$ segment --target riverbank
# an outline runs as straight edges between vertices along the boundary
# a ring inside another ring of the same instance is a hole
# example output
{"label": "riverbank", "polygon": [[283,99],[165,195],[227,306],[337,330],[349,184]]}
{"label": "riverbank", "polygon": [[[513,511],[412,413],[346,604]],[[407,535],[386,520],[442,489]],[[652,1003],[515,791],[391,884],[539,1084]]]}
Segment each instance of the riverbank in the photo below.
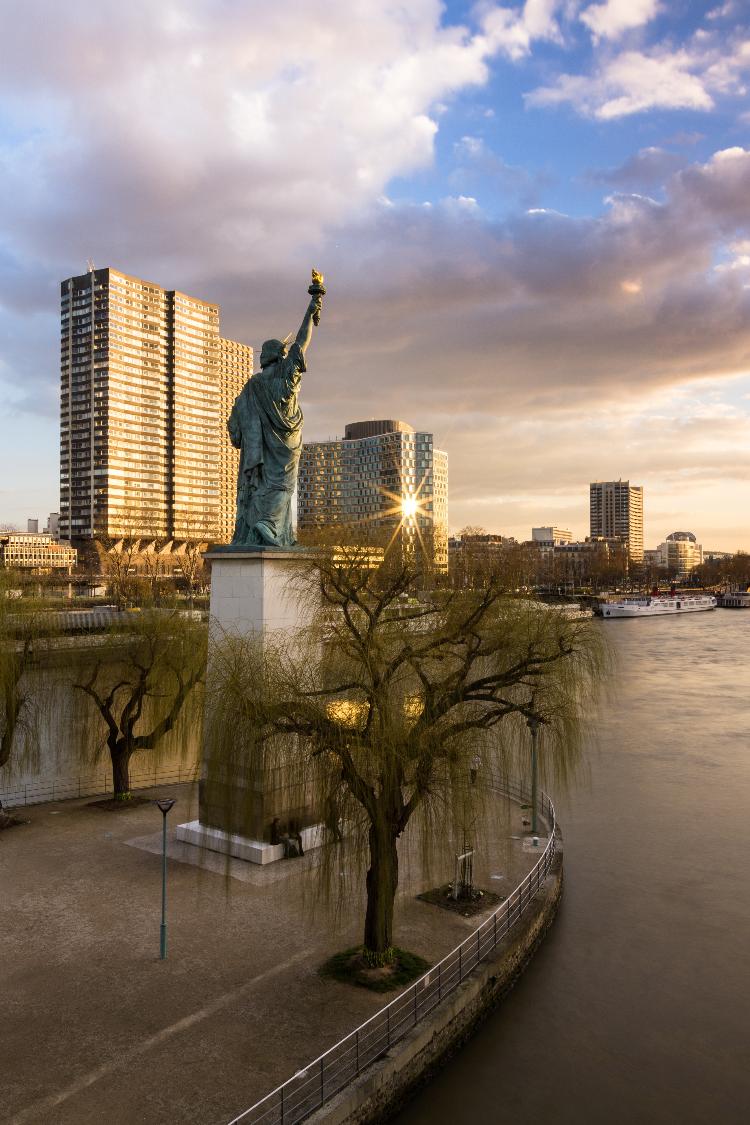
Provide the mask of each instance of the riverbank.
{"label": "riverbank", "polygon": [[[225,1122],[268,1092],[376,1011],[388,998],[320,978],[318,968],[333,952],[359,939],[361,901],[336,920],[308,909],[316,855],[263,868],[204,853],[172,841],[169,848],[169,958],[158,961],[161,816],[150,804],[111,814],[77,799],[23,810],[30,823],[3,834],[0,844],[0,927],[4,937],[0,987],[6,1000],[0,1031],[0,1050],[6,1063],[2,1110],[13,1123],[44,1122],[67,1125],[191,1122]],[[415,899],[428,885],[406,861],[395,921],[398,941],[434,963],[475,929],[480,919],[460,917]],[[520,807],[502,801],[496,836],[480,867],[479,883],[504,894],[516,885],[538,857],[522,848]],[[172,826],[195,816],[196,788],[182,784],[153,791],[178,798],[169,820]]]}
{"label": "riverbank", "polygon": [[562,894],[563,882],[562,837],[558,834],[555,854],[547,876],[532,896],[523,915],[491,955],[482,957],[453,995],[440,1003],[397,1044],[334,1098],[307,1119],[311,1125],[377,1125],[392,1118],[420,1087],[425,1085],[478,1028],[510,991],[530,963],[555,918]]}

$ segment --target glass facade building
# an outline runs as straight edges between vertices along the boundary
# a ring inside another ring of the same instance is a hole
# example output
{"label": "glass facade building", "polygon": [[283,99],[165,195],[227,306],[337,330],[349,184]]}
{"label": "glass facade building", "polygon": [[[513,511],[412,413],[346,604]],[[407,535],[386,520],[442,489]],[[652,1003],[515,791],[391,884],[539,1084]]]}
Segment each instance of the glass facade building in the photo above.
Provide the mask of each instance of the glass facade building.
{"label": "glass facade building", "polygon": [[432,433],[419,432],[397,419],[349,424],[344,439],[305,443],[301,456],[298,486],[298,526],[302,530],[335,526],[360,527],[398,542],[406,552],[425,550],[438,570],[448,572],[448,454],[434,448]]}

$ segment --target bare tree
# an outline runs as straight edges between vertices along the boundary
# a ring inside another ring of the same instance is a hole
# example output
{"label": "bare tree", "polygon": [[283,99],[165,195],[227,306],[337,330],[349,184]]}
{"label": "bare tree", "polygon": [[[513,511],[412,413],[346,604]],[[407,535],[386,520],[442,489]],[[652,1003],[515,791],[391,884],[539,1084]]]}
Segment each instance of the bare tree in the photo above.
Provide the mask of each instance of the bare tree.
{"label": "bare tree", "polygon": [[144,535],[139,545],[137,556],[134,561],[136,568],[142,575],[147,585],[149,602],[153,606],[159,606],[161,598],[161,589],[164,579],[168,577],[171,568],[165,559],[165,550],[170,543],[169,537],[157,531],[150,531]]}
{"label": "bare tree", "polygon": [[111,758],[115,799],[124,800],[130,796],[130,760],[135,753],[156,750],[165,736],[176,726],[187,700],[204,677],[206,630],[177,612],[146,611],[136,615],[124,625],[111,631],[93,659],[90,652],[81,655],[73,686],[91,703],[82,716],[102,737]]}
{"label": "bare tree", "polygon": [[204,556],[208,547],[208,543],[193,520],[186,518],[184,522],[185,537],[180,542],[176,552],[179,561],[188,595],[189,604],[192,611],[196,590],[204,578],[205,570]]}
{"label": "bare tree", "polygon": [[750,583],[750,553],[739,551],[727,559],[711,559],[707,560],[694,569],[691,574],[696,580],[707,586],[731,586],[747,587]]}
{"label": "bare tree", "polygon": [[118,535],[103,531],[97,532],[94,539],[99,564],[102,574],[110,585],[112,596],[120,610],[126,606],[137,584],[135,573],[142,540],[140,531],[133,525],[128,532]]}
{"label": "bare tree", "polygon": [[[288,778],[303,772],[327,823],[333,820],[328,809],[337,808],[347,824],[346,847],[360,847],[367,863],[363,955],[367,964],[388,964],[393,957],[393,913],[399,866],[397,842],[413,820],[427,826],[436,813],[443,819],[464,800],[455,802],[457,779],[465,779],[479,747],[487,767],[507,768],[519,733],[530,715],[545,723],[546,741],[560,769],[571,763],[580,744],[582,710],[605,665],[599,631],[587,621],[569,620],[555,610],[505,596],[503,578],[490,575],[483,589],[435,590],[416,599],[403,597],[426,583],[402,564],[367,570],[334,554],[321,552],[309,566],[306,581],[319,607],[314,628],[274,649],[232,636],[216,647],[212,660],[211,699],[207,714],[208,771],[218,778],[231,774],[252,777],[271,763]],[[509,729],[506,740],[496,737],[501,724]]]}

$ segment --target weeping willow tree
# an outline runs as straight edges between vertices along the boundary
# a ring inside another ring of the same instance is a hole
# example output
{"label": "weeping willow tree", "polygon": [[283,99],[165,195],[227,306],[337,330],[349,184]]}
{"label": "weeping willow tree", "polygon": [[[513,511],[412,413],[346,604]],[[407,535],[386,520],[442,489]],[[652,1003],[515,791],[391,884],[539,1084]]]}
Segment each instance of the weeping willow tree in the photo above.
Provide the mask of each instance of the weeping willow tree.
{"label": "weeping willow tree", "polygon": [[[520,748],[519,731],[531,716],[544,724],[547,751],[569,767],[580,746],[583,707],[604,672],[605,656],[596,629],[589,621],[568,619],[555,610],[510,598],[503,590],[503,581],[489,575],[482,589],[435,590],[415,596],[417,578],[407,559],[375,570],[362,565],[355,551],[318,551],[300,579],[301,597],[307,599],[311,625],[300,636],[275,645],[235,636],[217,639],[212,651],[205,744],[208,778],[283,776],[289,786],[307,789],[312,815],[328,827],[328,847],[347,848],[351,857],[360,845],[366,856],[363,956],[369,965],[386,965],[393,957],[393,913],[399,875],[398,840],[412,824],[446,832],[446,818],[466,817],[465,787],[478,753],[483,761],[471,790],[478,795],[496,769],[508,770]],[[513,729],[507,740],[496,736],[504,724]]]}
{"label": "weeping willow tree", "polygon": [[[13,769],[28,764],[38,750],[37,728],[41,710],[47,698],[43,680],[34,673],[40,650],[48,644],[52,628],[51,620],[38,603],[28,599],[11,597],[11,575],[3,573],[0,583],[0,783],[11,775]],[[0,799],[0,822],[5,823],[7,819]]]}
{"label": "weeping willow tree", "polygon": [[81,649],[72,660],[74,689],[86,703],[81,718],[95,751],[103,741],[112,763],[114,797],[117,801],[130,798],[130,763],[134,754],[157,751],[168,734],[175,729],[184,715],[186,704],[204,679],[207,628],[180,613],[154,610],[133,614],[126,623],[110,630],[95,649]]}

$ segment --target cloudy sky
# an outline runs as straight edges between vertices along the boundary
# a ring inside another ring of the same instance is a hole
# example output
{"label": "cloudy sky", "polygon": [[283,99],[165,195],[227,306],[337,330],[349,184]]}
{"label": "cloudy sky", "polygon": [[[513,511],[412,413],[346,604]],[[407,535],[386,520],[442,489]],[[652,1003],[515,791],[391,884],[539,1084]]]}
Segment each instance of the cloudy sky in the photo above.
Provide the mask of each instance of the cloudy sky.
{"label": "cloudy sky", "polygon": [[254,345],[298,327],[312,264],[325,272],[328,294],[303,391],[307,439],[338,435],[350,419],[397,416],[433,433],[450,457],[450,520],[528,539],[532,524],[554,523],[587,534],[589,480],[623,477],[644,485],[647,546],[676,529],[694,530],[706,547],[750,549],[750,8],[746,0],[528,0],[525,4],[423,0],[128,0],[4,0],[0,60],[0,523],[57,509],[59,282],[94,261],[222,303],[222,332]]}

